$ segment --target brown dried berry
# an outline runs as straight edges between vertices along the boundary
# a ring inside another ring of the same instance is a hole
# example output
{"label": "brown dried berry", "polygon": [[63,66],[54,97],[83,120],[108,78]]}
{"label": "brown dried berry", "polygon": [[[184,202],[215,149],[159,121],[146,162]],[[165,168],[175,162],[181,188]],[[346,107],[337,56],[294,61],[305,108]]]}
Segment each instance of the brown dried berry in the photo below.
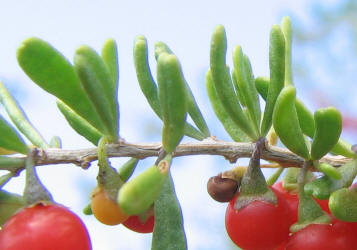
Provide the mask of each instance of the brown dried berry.
{"label": "brown dried berry", "polygon": [[221,173],[217,176],[211,177],[208,181],[207,186],[207,190],[211,197],[215,200],[219,202],[229,202],[234,196],[238,188],[238,184],[235,180],[227,178],[222,178]]}

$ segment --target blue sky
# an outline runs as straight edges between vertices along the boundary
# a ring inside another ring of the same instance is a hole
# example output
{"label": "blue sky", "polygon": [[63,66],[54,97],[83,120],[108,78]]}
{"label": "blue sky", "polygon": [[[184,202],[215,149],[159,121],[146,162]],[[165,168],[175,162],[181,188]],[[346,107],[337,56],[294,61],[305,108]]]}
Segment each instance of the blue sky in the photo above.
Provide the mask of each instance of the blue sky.
{"label": "blue sky", "polygon": [[[61,136],[64,148],[75,148],[92,147],[89,143],[72,131],[56,108],[55,99],[33,84],[18,66],[16,59],[16,50],[25,38],[36,36],[49,42],[72,61],[75,49],[82,44],[88,45],[99,51],[106,38],[114,38],[118,43],[120,74],[119,100],[121,113],[121,136],[130,142],[160,140],[160,122],[151,111],[138,86],[133,65],[132,52],[133,42],[136,36],[142,34],[148,39],[151,67],[155,75],[155,65],[153,48],[156,41],[163,41],[168,44],[181,61],[183,71],[212,132],[220,139],[229,139],[213,114],[205,91],[204,76],[209,64],[209,54],[210,38],[215,26],[221,23],[225,26],[229,43],[227,62],[231,65],[231,53],[233,46],[239,44],[250,58],[255,76],[269,75],[268,61],[269,33],[272,25],[280,22],[282,16],[290,14],[306,17],[308,12],[307,1],[236,1],[190,1],[186,0],[176,1],[82,1],[42,1],[0,1],[0,28],[1,32],[0,61],[0,78],[15,94],[33,123],[48,140],[54,135]],[[206,183],[208,178],[234,166],[216,157],[196,157],[175,159],[173,169],[177,193],[183,209],[189,249],[232,249],[224,229],[224,215],[226,204],[218,204],[209,198],[206,192]],[[39,174],[57,201],[69,207],[79,214],[87,201],[91,190],[95,184],[96,167],[95,163],[87,172],[72,166],[46,166],[39,168]],[[150,249],[150,235],[140,235],[129,231],[120,226],[110,227],[102,225],[92,218],[81,215],[91,234],[94,250],[139,249]],[[23,192],[23,175],[8,184],[5,189],[15,192]],[[138,165],[142,169],[153,163],[154,159],[148,159]],[[118,167],[123,160],[116,159],[112,162]]]}

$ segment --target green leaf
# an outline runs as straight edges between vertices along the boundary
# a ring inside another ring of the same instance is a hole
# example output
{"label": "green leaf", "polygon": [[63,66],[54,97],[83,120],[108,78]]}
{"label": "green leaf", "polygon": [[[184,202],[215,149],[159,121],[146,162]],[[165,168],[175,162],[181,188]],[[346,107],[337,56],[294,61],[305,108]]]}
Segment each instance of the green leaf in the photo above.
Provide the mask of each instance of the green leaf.
{"label": "green leaf", "polygon": [[4,106],[10,118],[17,128],[36,146],[42,148],[48,148],[48,145],[43,138],[39,133],[32,125],[26,115],[22,109],[16,101],[11,95],[0,80],[0,101]]}
{"label": "green leaf", "polygon": [[242,50],[240,46],[236,46],[233,53],[234,69],[238,78],[238,82],[239,89],[236,89],[236,92],[241,91],[245,101],[245,105],[252,120],[256,131],[259,131],[259,127],[261,118],[261,114],[260,105],[258,94],[254,84],[254,77],[252,73],[251,65],[248,56],[244,55]]}
{"label": "green leaf", "polygon": [[[315,130],[315,124],[313,115],[308,109],[300,100],[296,98],[295,105],[296,111],[298,116],[299,122],[302,132],[312,138],[314,136]],[[266,100],[268,93],[270,79],[266,77],[257,77],[255,80],[255,85],[257,90],[264,100]]]}
{"label": "green leaf", "polygon": [[249,138],[241,129],[231,118],[226,111],[223,106],[220,99],[218,98],[216,90],[213,83],[211,72],[209,69],[206,75],[206,88],[211,104],[216,115],[224,127],[227,132],[234,141],[240,142],[249,141]]}
{"label": "green leaf", "polygon": [[251,121],[246,117],[239,103],[236,95],[234,90],[232,80],[227,69],[226,62],[226,56],[227,44],[225,31],[223,26],[219,25],[216,28],[212,36],[211,44],[210,57],[210,66],[212,74],[212,78],[214,83],[217,94],[222,103],[222,104],[226,111],[234,122],[253,140],[258,140],[259,134],[253,128]]}
{"label": "green leaf", "polygon": [[260,76],[255,79],[255,86],[258,92],[262,98],[266,101],[268,93],[269,86],[270,82],[270,78],[268,77],[264,77]]}
{"label": "green leaf", "polygon": [[[205,137],[209,137],[210,136],[210,132],[208,128],[207,124],[199,108],[193,95],[192,91],[187,82],[182,72],[181,71],[182,77],[183,81],[184,80],[186,87],[187,102],[188,108],[188,113],[192,119],[193,121],[199,129],[205,136]],[[165,43],[161,42],[157,42],[155,45],[155,57],[157,61],[158,59],[160,54],[163,53],[173,54],[173,53],[170,49]]]}
{"label": "green leaf", "polygon": [[50,140],[49,146],[52,148],[56,148],[61,149],[62,147],[62,141],[60,137],[58,136],[53,136]]}
{"label": "green leaf", "polygon": [[101,52],[101,56],[103,60],[107,66],[111,75],[113,79],[113,89],[115,90],[116,98],[117,96],[119,74],[118,55],[116,42],[112,39],[107,39],[104,44]]}
{"label": "green leaf", "polygon": [[[315,137],[314,136],[315,130],[315,123],[313,114],[309,110],[299,99],[297,99],[295,104],[296,110],[298,117],[300,126],[303,133],[311,138]],[[351,144],[348,143],[341,139],[337,143],[333,148],[331,152],[338,155],[342,155],[346,157],[352,158],[356,158],[356,154],[351,150]],[[270,81],[269,78],[263,77],[258,77],[255,81],[256,88],[264,100],[266,100],[268,90]]]}
{"label": "green leaf", "polygon": [[155,58],[157,61],[161,53],[164,53],[173,54],[172,50],[164,43],[159,41],[155,43]]}
{"label": "green leaf", "polygon": [[11,179],[13,177],[16,175],[14,172],[10,172],[4,175],[0,176],[0,189],[2,189],[4,185],[6,185]]}
{"label": "green leaf", "polygon": [[295,88],[292,86],[286,86],[281,92],[277,98],[273,115],[273,125],[276,132],[283,144],[291,151],[305,159],[310,159],[310,154],[300,127],[295,106],[296,94]]}
{"label": "green leaf", "polygon": [[327,108],[322,108],[317,110],[314,115],[315,126],[316,130],[314,136],[311,147],[311,156],[313,160],[317,160],[321,158],[330,151],[331,151],[338,141],[339,138],[342,131],[342,117],[339,111],[331,106]]}
{"label": "green leaf", "polygon": [[89,97],[107,130],[111,140],[115,141],[118,135],[119,115],[119,111],[117,99],[117,89],[114,89],[112,77],[108,68],[102,59],[94,50],[87,46],[81,46],[75,51],[74,61],[74,65],[77,73],[81,81],[80,81],[83,88]]}
{"label": "green leaf", "polygon": [[198,130],[193,126],[187,122],[186,122],[184,126],[184,134],[192,138],[196,139],[200,141],[204,140],[206,138],[204,134]]}
{"label": "green leaf", "polygon": [[122,186],[119,191],[117,201],[119,205],[125,214],[131,215],[135,215],[140,214],[148,210],[152,205],[157,198],[164,183],[170,166],[171,159],[167,160],[163,159],[158,165],[154,165],[148,168],[137,176],[131,179]]}
{"label": "green leaf", "polygon": [[26,155],[28,152],[28,148],[27,146],[20,136],[12,126],[1,116],[0,117],[0,147],[13,151],[21,153]]}
{"label": "green leaf", "polygon": [[305,193],[310,194],[314,196],[319,199],[328,199],[331,193],[337,190],[342,188],[349,187],[352,183],[357,173],[357,161],[353,160],[336,169],[342,177],[339,179],[335,179],[325,175],[313,181],[306,184],[304,188]]}
{"label": "green leaf", "polygon": [[182,77],[180,65],[175,55],[166,53],[162,53],[159,58],[157,67],[158,91],[164,126],[162,132],[162,141],[164,150],[169,154],[174,151],[184,135],[184,127],[186,122],[187,106],[186,86]]}
{"label": "green leaf", "polygon": [[242,107],[246,107],[246,102],[245,100],[242,92],[244,92],[240,89],[240,85],[238,83],[239,80],[236,69],[234,68],[233,67],[232,74],[232,79],[238,100]]}
{"label": "green leaf", "polygon": [[315,133],[315,122],[313,114],[309,111],[309,109],[298,99],[296,99],[295,104],[297,114],[299,121],[300,126],[303,133],[311,138],[313,138]]}
{"label": "green leaf", "polygon": [[[161,120],[162,118],[161,113],[161,109],[158,94],[157,86],[152,76],[150,68],[148,62],[148,51],[147,44],[146,40],[144,36],[138,36],[135,41],[134,48],[134,60],[137,78],[141,89],[149,104],[153,110]],[[203,140],[206,136],[187,122],[185,125],[184,131],[186,135],[199,140]]]}
{"label": "green leaf", "polygon": [[187,111],[190,116],[195,124],[204,135],[205,137],[209,137],[210,136],[210,132],[207,124],[198,106],[194,97],[191,89],[184,78],[183,78],[186,84],[187,100],[188,109]]}
{"label": "green leaf", "polygon": [[341,174],[336,168],[331,165],[327,163],[319,163],[315,161],[314,160],[314,165],[317,169],[317,170],[331,178],[334,179],[338,180],[342,178]]}
{"label": "green leaf", "polygon": [[39,86],[46,91],[60,99],[85,119],[93,126],[104,133],[107,132],[105,128],[88,97],[83,90],[80,84],[80,81],[73,67],[63,55],[46,42],[37,38],[30,38],[25,40],[17,50],[17,59],[19,64],[26,74]]}
{"label": "green leaf", "polygon": [[22,208],[26,206],[24,199],[19,195],[5,191],[6,190],[0,190],[0,226],[3,226],[6,222],[14,214]]}
{"label": "green leaf", "polygon": [[280,92],[284,86],[285,68],[285,39],[283,33],[278,25],[274,25],[271,30],[270,37],[269,59],[270,75],[270,81],[263,118],[261,126],[261,134],[265,136],[268,132],[272,124],[272,116],[276,101]]}
{"label": "green leaf", "polygon": [[280,167],[276,169],[273,174],[270,175],[266,180],[267,185],[270,186],[274,185],[274,184],[278,179],[281,175],[284,170],[284,168],[282,167]]}
{"label": "green leaf", "polygon": [[88,203],[83,209],[83,211],[82,209],[83,214],[88,215],[93,215],[93,213],[91,207],[91,203]]}
{"label": "green leaf", "polygon": [[342,188],[332,193],[329,199],[329,206],[330,210],[334,217],[335,217],[340,220],[350,222],[357,222],[357,193],[356,189]]}
{"label": "green leaf", "polygon": [[173,180],[170,174],[166,176],[165,180],[158,197],[154,204],[154,208],[155,224],[152,239],[152,244],[151,249],[154,250],[183,250],[187,249],[187,242],[184,229],[182,211],[178,200],[175,191]]}
{"label": "green leaf", "polygon": [[57,106],[71,127],[79,134],[95,145],[98,145],[98,143],[100,139],[103,135],[95,128],[89,124],[86,120],[77,114],[64,103],[62,101],[58,100],[57,101]]}
{"label": "green leaf", "polygon": [[355,152],[351,150],[351,144],[345,141],[340,138],[336,145],[335,145],[331,151],[333,153],[338,155],[342,155],[346,157],[352,158],[356,158],[357,156]]}
{"label": "green leaf", "polygon": [[138,36],[135,41],[134,48],[134,60],[137,78],[141,89],[146,98],[154,112],[161,118],[161,109],[159,101],[158,96],[157,86],[152,76],[151,71],[149,67],[148,60],[148,51],[146,39],[142,36]]}
{"label": "green leaf", "polygon": [[[294,167],[289,167],[284,174],[282,181],[282,187],[286,190],[290,192],[294,192],[297,191],[298,187],[298,176],[301,169],[302,168]],[[312,171],[308,170],[305,177],[305,182],[308,182],[316,179],[316,178]]]}
{"label": "green leaf", "polygon": [[291,54],[292,37],[291,24],[290,18],[287,16],[285,16],[282,21],[281,24],[281,28],[284,35],[285,41],[285,85],[293,85],[292,69]]}
{"label": "green leaf", "polygon": [[125,182],[130,178],[134,171],[140,159],[132,158],[126,162],[122,165],[118,171],[118,173],[122,180]]}

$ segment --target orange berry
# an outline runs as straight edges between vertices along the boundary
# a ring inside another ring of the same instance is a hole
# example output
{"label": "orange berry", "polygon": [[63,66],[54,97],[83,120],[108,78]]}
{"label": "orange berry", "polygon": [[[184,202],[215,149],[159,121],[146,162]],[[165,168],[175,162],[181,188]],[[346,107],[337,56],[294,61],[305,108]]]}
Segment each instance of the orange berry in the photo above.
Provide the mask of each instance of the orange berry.
{"label": "orange berry", "polygon": [[91,208],[93,213],[97,220],[104,224],[109,225],[116,225],[121,223],[125,221],[129,218],[129,215],[128,215],[123,212],[118,204],[108,196],[104,189],[99,187],[96,187],[93,191],[91,197]]}

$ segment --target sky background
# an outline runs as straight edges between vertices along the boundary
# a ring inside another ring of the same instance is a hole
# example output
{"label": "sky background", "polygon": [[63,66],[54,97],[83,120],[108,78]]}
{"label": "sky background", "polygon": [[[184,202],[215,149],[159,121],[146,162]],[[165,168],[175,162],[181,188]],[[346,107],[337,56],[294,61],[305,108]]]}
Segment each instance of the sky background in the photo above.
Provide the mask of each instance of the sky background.
{"label": "sky background", "polygon": [[[332,56],[342,55],[341,62],[348,59],[352,62],[356,55],[345,50],[351,46],[350,30],[344,26],[321,42],[311,36],[322,24],[315,20],[317,6],[334,9],[337,1],[260,1],[256,0],[248,1],[187,1],[82,1],[0,1],[0,78],[15,96],[33,123],[47,140],[56,134],[62,138],[63,148],[70,149],[86,148],[93,146],[74,132],[56,108],[55,99],[38,87],[23,73],[16,60],[16,50],[24,39],[34,36],[49,42],[71,61],[77,47],[85,43],[99,52],[106,38],[114,38],[118,44],[120,76],[119,81],[120,135],[129,142],[149,142],[160,141],[161,122],[153,113],[140,90],[135,74],[132,55],[133,43],[136,36],[144,35],[148,40],[151,69],[155,77],[154,43],[161,40],[170,47],[180,60],[184,74],[208,123],[212,134],[223,140],[230,140],[215,116],[208,101],[204,80],[209,64],[210,38],[216,25],[221,24],[225,27],[228,40],[227,64],[231,65],[232,48],[239,44],[250,58],[255,76],[269,76],[268,59],[270,26],[280,22],[283,16],[290,15],[293,23],[303,33],[306,29],[310,35],[293,43],[293,60],[297,76],[295,80],[299,98],[306,101],[309,107],[314,109],[320,106],[334,105],[352,115],[357,115],[354,111],[357,104],[353,91],[344,91],[347,87],[356,89],[354,82],[356,65],[352,63],[345,67],[337,68],[342,63]],[[219,157],[202,156],[174,159],[172,170],[177,194],[182,206],[189,249],[236,249],[230,242],[224,227],[225,204],[214,202],[206,193],[206,184],[209,177],[235,166]],[[91,216],[86,216],[81,213],[82,208],[88,203],[91,190],[95,187],[97,168],[95,162],[87,172],[73,165],[43,166],[38,168],[40,178],[52,193],[55,200],[69,207],[81,217],[89,230],[94,250],[141,249],[150,249],[151,236],[134,233],[119,225],[113,227],[102,225]],[[5,186],[6,190],[19,193],[23,191],[23,173]],[[155,158],[140,161],[136,174],[155,162]],[[113,166],[118,167],[127,159],[112,159]],[[352,130],[344,136],[356,140],[356,135]],[[246,164],[246,160],[239,160],[238,164]]]}

